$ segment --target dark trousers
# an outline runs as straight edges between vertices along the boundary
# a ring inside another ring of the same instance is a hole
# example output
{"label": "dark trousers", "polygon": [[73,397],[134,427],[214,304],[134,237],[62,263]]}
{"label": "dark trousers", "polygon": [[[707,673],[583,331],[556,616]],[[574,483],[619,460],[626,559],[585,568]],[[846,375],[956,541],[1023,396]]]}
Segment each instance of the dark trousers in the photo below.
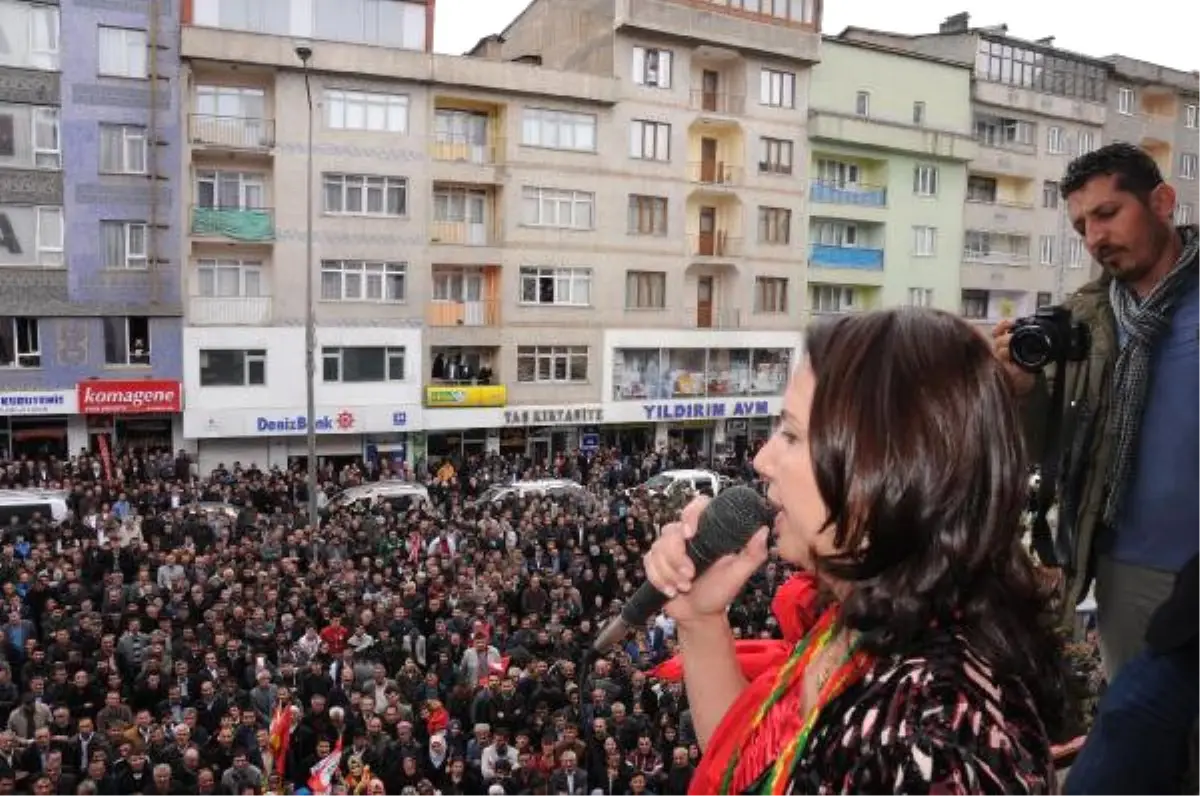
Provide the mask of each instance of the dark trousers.
{"label": "dark trousers", "polygon": [[1193,759],[1194,729],[1200,709],[1200,671],[1194,649],[1186,649],[1159,655],[1145,649],[1123,666],[1101,700],[1096,721],[1083,749],[1071,768],[1064,789],[1065,794],[1109,794],[1124,793],[1157,794],[1180,793],[1189,777]]}

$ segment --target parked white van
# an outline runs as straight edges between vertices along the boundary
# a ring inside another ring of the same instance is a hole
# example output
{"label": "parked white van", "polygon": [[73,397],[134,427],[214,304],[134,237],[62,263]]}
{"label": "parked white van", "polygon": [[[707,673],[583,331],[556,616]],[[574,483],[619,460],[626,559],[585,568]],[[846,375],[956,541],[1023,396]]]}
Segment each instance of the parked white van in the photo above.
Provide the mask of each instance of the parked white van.
{"label": "parked white van", "polygon": [[36,514],[40,514],[42,518],[59,522],[65,519],[70,511],[67,501],[69,493],[63,490],[26,489],[22,490],[0,490],[0,528],[7,527],[11,524],[12,518],[16,517],[22,521],[28,521]]}
{"label": "parked white van", "polygon": [[649,494],[670,497],[682,492],[696,493],[714,496],[730,484],[730,480],[711,471],[700,469],[666,470],[654,476],[640,487]]}
{"label": "parked white van", "polygon": [[420,484],[403,481],[380,481],[351,487],[332,497],[325,508],[329,512],[348,508],[352,510],[363,510],[375,504],[377,500],[389,503],[396,512],[404,513],[414,507],[422,505],[432,505],[427,488]]}
{"label": "parked white van", "polygon": [[588,499],[592,495],[583,485],[568,479],[541,479],[539,480],[519,481],[508,484],[490,486],[480,497],[476,504],[499,503],[510,497],[551,496],[575,496]]}

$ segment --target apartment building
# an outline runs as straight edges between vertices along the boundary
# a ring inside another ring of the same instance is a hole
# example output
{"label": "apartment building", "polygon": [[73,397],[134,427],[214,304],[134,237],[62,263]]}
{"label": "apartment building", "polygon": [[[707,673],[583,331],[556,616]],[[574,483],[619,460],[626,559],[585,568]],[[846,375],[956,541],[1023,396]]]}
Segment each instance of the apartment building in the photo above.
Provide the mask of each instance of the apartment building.
{"label": "apartment building", "polygon": [[906,36],[860,28],[847,28],[842,38],[879,43],[969,64],[973,67],[971,107],[979,154],[969,164],[961,259],[961,314],[986,325],[1027,314],[1043,305],[1057,302],[1091,278],[1091,259],[1066,218],[1065,204],[1059,198],[1059,181],[1070,159],[1098,147],[1105,139],[1110,65],[1105,61],[1055,48],[1052,37],[1031,42],[1008,36],[1007,26],[971,28],[968,13],[949,17],[935,34]]}
{"label": "apartment building", "polygon": [[926,306],[958,312],[960,303],[960,264],[969,163],[977,157],[971,110],[971,67],[961,63],[876,44],[826,37],[820,63],[813,68],[808,127],[810,153],[808,290],[810,310],[817,315],[903,305]]}
{"label": "apartment building", "polygon": [[185,436],[196,441],[202,464],[240,460],[266,466],[302,454],[307,423],[315,423],[322,457],[441,455],[473,450],[520,450],[541,456],[605,440],[632,446],[675,438],[709,449],[766,434],[797,352],[805,275],[808,72],[820,48],[813,3],[778,4],[774,15],[691,0],[567,3],[537,0],[500,35],[483,40],[470,57],[429,55],[420,47],[369,47],[352,37],[314,39],[308,79],[314,128],[314,276],[317,281],[317,413],[311,420],[304,410],[304,315],[308,95],[291,28],[227,24],[197,3],[181,34],[188,136],[180,177],[189,192],[185,249]]}
{"label": "apartment building", "polygon": [[1105,141],[1127,141],[1141,146],[1153,155],[1166,180],[1173,185],[1177,193],[1176,220],[1178,224],[1196,224],[1200,218],[1197,214],[1198,200],[1198,152],[1200,148],[1200,122],[1198,118],[1200,79],[1196,72],[1185,72],[1117,55],[1105,58],[1112,66],[1108,83],[1108,109],[1104,134]]}

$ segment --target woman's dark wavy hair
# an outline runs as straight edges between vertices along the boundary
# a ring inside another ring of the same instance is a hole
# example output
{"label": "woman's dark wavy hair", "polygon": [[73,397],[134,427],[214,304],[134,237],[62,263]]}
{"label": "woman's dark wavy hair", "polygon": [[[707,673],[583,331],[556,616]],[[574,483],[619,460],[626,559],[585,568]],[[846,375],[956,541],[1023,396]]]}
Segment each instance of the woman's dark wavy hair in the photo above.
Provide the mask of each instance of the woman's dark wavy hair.
{"label": "woman's dark wavy hair", "polygon": [[810,327],[806,351],[816,379],[809,425],[809,441],[817,485],[826,506],[837,549],[851,552],[818,560],[818,568],[854,586],[842,606],[844,622],[861,633],[864,646],[879,655],[902,653],[928,636],[932,627],[952,628],[989,662],[997,676],[1018,676],[1030,689],[1042,718],[1052,733],[1065,715],[1065,674],[1058,626],[1049,593],[1022,544],[1021,516],[1028,494],[1028,469],[1017,403],[1004,372],[983,334],[958,317],[939,311],[903,309],[848,316]]}

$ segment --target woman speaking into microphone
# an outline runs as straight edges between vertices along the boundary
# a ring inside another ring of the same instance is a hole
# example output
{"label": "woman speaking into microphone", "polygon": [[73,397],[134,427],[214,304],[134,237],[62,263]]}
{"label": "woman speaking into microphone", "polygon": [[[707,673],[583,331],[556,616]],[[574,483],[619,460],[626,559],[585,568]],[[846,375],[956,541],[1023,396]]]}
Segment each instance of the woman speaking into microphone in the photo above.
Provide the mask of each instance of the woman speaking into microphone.
{"label": "woman speaking into microphone", "polygon": [[671,598],[665,609],[676,622],[692,719],[705,758],[691,786],[691,793],[1050,793],[1056,786],[1048,733],[1065,714],[1065,672],[1048,596],[1021,541],[1020,517],[1027,498],[1027,468],[1015,399],[986,339],[967,323],[945,312],[898,310],[844,317],[809,329],[806,358],[788,385],[780,425],[754,461],[778,513],[774,528],[779,556],[816,577],[822,596],[817,620],[778,660],[749,680],[740,666],[725,609],[768,556],[768,529],[761,529],[742,553],[725,557],[697,579],[684,548],[704,504],[691,504],[680,523],[667,526],[644,560],[648,580]]}

